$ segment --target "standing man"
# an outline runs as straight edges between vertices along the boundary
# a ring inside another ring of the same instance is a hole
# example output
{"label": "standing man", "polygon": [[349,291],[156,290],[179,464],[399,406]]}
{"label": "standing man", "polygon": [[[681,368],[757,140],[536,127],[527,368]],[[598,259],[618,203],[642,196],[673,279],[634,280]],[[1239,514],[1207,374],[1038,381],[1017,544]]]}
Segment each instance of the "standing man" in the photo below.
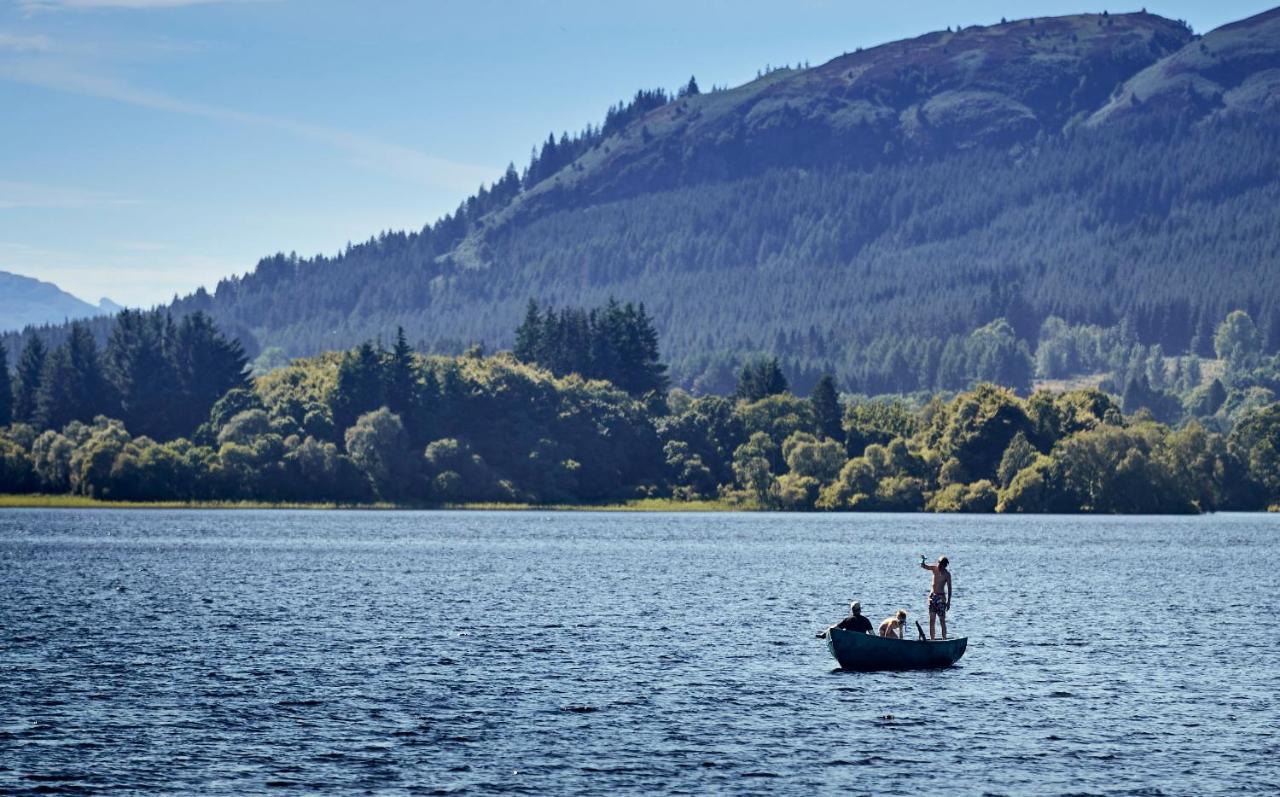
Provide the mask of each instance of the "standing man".
{"label": "standing man", "polygon": [[921,555],[921,567],[932,572],[932,582],[929,597],[929,631],[930,639],[935,639],[935,618],[940,621],[943,640],[947,638],[946,614],[950,606],[952,590],[952,578],[948,569],[949,561],[945,555],[940,556],[936,565],[926,564],[925,556]]}

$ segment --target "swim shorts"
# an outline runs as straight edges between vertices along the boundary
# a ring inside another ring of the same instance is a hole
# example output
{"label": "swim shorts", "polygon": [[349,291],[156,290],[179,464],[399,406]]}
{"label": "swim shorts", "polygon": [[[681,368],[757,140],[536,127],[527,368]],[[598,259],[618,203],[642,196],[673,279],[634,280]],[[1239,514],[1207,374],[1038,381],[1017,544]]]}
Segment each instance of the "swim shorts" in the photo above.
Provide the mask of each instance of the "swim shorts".
{"label": "swim shorts", "polygon": [[930,593],[929,600],[929,611],[939,615],[945,616],[947,609],[947,603],[944,595],[940,593]]}

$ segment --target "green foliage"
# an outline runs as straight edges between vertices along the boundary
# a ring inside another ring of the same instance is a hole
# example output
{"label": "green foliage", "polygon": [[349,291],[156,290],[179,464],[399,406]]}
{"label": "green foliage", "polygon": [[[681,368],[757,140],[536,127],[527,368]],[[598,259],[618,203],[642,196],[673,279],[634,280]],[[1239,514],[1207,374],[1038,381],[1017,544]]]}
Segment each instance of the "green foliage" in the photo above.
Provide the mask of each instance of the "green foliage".
{"label": "green foliage", "polygon": [[32,491],[35,487],[35,476],[30,454],[19,442],[0,434],[0,493],[22,493]]}
{"label": "green foliage", "polygon": [[833,481],[839,473],[845,462],[843,446],[834,440],[828,439],[820,440],[813,435],[805,432],[794,432],[784,440],[781,451],[790,473],[800,476],[814,479],[818,485],[824,485]]}
{"label": "green foliage", "polygon": [[935,414],[924,434],[930,448],[937,450],[941,457],[961,461],[971,479],[995,479],[997,468],[1007,447],[1016,435],[1030,433],[1032,426],[1023,403],[1010,392],[989,384],[983,384],[973,391],[959,395],[942,411]]}
{"label": "green foliage", "polygon": [[1033,464],[1037,456],[1035,448],[1029,443],[1025,434],[1020,430],[1006,448],[997,470],[998,483],[1002,489],[1008,488],[1016,475],[1024,469]]}
{"label": "green foliage", "polygon": [[691,455],[696,456],[709,471],[716,484],[723,484],[733,480],[732,457],[738,446],[745,442],[748,436],[741,416],[730,401],[718,396],[710,396],[693,400],[684,411],[658,420],[657,431],[664,444],[679,442],[687,446]]}
{"label": "green foliage", "polygon": [[857,399],[847,408],[843,422],[847,453],[851,456],[858,456],[871,444],[885,445],[895,438],[910,438],[916,433],[918,422],[917,414],[904,402],[898,399]]}
{"label": "green foliage", "polygon": [[970,484],[951,484],[935,493],[929,500],[927,507],[928,511],[944,513],[990,513],[995,511],[998,498],[996,488],[990,481],[983,480]]}
{"label": "green foliage", "polygon": [[1248,472],[1262,493],[1262,503],[1269,504],[1280,501],[1280,405],[1272,404],[1266,408],[1250,413],[1233,429],[1228,439],[1229,449],[1247,465]]}
{"label": "green foliage", "polygon": [[1239,366],[1248,363],[1260,353],[1262,341],[1254,322],[1247,312],[1239,310],[1233,310],[1218,328],[1214,336],[1214,348],[1219,358],[1227,360],[1230,365]]}
{"label": "green foliage", "polygon": [[375,495],[384,500],[391,501],[403,500],[412,497],[416,488],[417,463],[410,453],[409,439],[399,416],[384,407],[361,415],[354,426],[346,430],[344,437],[346,449],[353,463],[365,474]]}
{"label": "green foliage", "polygon": [[[771,440],[782,441],[797,432],[813,433],[814,429],[813,407],[810,402],[787,393],[771,394],[753,402],[739,404],[735,410],[747,435],[764,432]],[[770,460],[776,466],[781,464],[781,459],[775,458]]]}
{"label": "green foliage", "polygon": [[752,434],[749,439],[735,450],[733,457],[733,470],[738,486],[749,493],[761,504],[767,505],[772,503],[775,486],[773,464],[781,459],[780,448],[767,433],[758,431]]}
{"label": "green foliage", "polygon": [[[19,422],[0,435],[0,479],[4,489],[69,493],[113,500],[222,500],[444,503],[467,501],[573,503],[665,496],[691,501],[715,497],[742,505],[793,510],[986,512],[1174,512],[1261,508],[1280,499],[1280,409],[1268,387],[1231,388],[1214,417],[1175,430],[1151,420],[1147,408],[1126,418],[1112,398],[1097,390],[1034,393],[1028,400],[990,384],[916,406],[902,399],[853,399],[844,410],[844,440],[819,433],[819,408],[828,402],[781,392],[747,402],[674,391],[666,401],[638,398],[605,381],[557,375],[507,354],[424,358],[399,335],[391,352],[369,345],[348,353],[296,360],[257,379],[250,388],[233,387],[212,404],[194,439],[133,435],[122,421],[101,417],[41,431]],[[345,430],[334,422],[374,397],[408,408],[403,416],[386,404],[361,412]],[[69,346],[60,346],[47,362],[71,363]],[[113,369],[129,370],[129,358],[112,356]],[[114,344],[121,354],[140,344],[122,339]],[[1218,423],[1237,423],[1229,437],[1218,432]]]}

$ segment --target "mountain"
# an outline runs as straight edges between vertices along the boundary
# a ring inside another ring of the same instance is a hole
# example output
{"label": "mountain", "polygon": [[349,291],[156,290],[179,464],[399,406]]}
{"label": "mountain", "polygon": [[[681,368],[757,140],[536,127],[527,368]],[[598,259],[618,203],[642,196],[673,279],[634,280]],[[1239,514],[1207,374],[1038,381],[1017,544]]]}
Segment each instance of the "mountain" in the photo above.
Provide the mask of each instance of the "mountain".
{"label": "mountain", "polygon": [[383,234],[331,257],[268,256],[253,271],[177,301],[176,313],[203,310],[253,344],[302,355],[392,336],[400,324],[421,348],[448,354],[476,342],[508,347],[528,303],[597,306],[610,297],[647,303],[675,381],[705,390],[725,390],[738,362],[757,352],[781,356],[794,375],[832,369],[845,389],[873,392],[954,386],[978,375],[1023,372],[1047,318],[1112,329],[1124,344],[1160,345],[1162,352],[1212,354],[1213,328],[1234,308],[1250,312],[1269,350],[1280,349],[1280,108],[1280,33],[1273,10],[1197,37],[1185,24],[1146,13],[1039,18],[941,32],[841,55],[816,67],[772,69],[743,86],[701,91],[694,80],[675,94],[647,90],[609,109],[602,124],[547,139],[521,174],[514,167],[442,219],[418,231]]}
{"label": "mountain", "polygon": [[59,324],[71,320],[103,315],[112,315],[119,311],[120,307],[104,297],[96,307],[62,290],[55,285],[32,278],[0,271],[0,331],[19,330],[29,325]]}

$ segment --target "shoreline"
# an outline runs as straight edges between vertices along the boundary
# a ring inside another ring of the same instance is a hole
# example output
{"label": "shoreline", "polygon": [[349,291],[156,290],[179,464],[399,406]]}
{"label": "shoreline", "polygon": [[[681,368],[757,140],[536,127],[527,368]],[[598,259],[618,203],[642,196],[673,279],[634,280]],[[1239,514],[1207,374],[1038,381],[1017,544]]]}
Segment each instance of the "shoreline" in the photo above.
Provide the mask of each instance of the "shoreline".
{"label": "shoreline", "polygon": [[172,510],[227,510],[390,511],[596,511],[619,512],[724,512],[757,511],[758,507],[718,501],[680,501],[662,498],[631,499],[627,501],[592,504],[536,504],[485,502],[453,504],[403,504],[389,503],[349,504],[330,502],[199,501],[110,501],[83,496],[38,494],[0,494],[0,509],[85,509],[108,510],[117,509]]}
{"label": "shoreline", "polygon": [[[348,504],[332,502],[201,501],[113,501],[73,495],[27,494],[0,494],[0,509],[184,510],[216,511],[260,510],[351,511],[478,511],[533,512],[540,511],[571,512],[734,513],[772,511],[755,504],[737,504],[716,500],[680,501],[668,498],[647,498],[595,504],[535,504],[492,502],[441,504],[406,504],[384,503]],[[1280,513],[1279,503],[1251,514]],[[863,514],[845,511],[841,512],[812,512],[803,514]],[[922,512],[899,513],[937,515],[964,513]],[[981,514],[998,515],[1002,513],[991,512]],[[1083,516],[1093,513],[1071,513]],[[1110,517],[1120,517],[1125,515],[1102,515]]]}

